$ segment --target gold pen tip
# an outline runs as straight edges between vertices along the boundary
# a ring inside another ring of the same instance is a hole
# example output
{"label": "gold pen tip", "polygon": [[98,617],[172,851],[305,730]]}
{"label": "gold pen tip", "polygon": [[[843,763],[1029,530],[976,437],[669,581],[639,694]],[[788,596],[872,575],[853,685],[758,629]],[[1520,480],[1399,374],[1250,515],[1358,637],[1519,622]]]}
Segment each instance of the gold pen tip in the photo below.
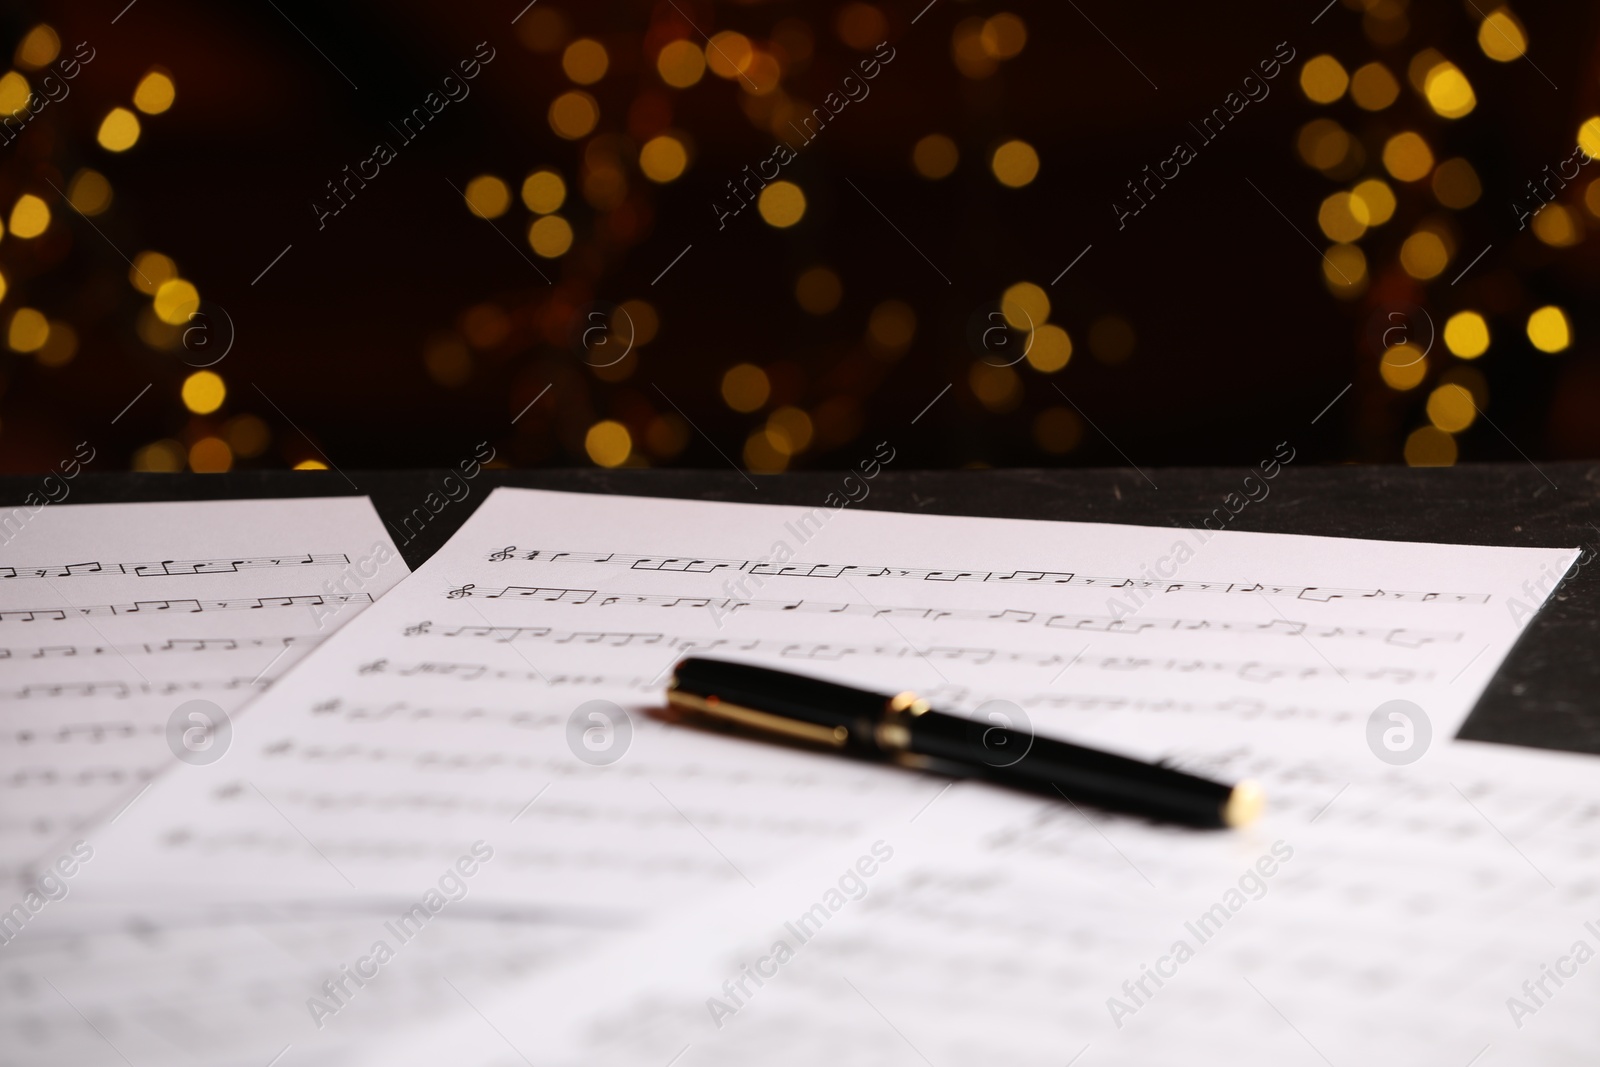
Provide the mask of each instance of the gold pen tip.
{"label": "gold pen tip", "polygon": [[1252,824],[1261,814],[1265,806],[1265,794],[1260,785],[1252,780],[1245,780],[1235,785],[1224,806],[1222,816],[1224,824],[1232,829]]}

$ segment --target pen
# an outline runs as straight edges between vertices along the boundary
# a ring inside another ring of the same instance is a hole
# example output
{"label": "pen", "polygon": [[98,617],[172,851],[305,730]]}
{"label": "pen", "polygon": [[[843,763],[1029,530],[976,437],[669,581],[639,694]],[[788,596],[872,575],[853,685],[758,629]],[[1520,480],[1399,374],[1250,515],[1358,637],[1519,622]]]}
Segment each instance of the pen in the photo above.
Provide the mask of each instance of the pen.
{"label": "pen", "polygon": [[1264,807],[1264,794],[1256,783],[1247,780],[1231,786],[1163,766],[935,710],[911,691],[887,696],[819,679],[746,664],[692,657],[677,663],[667,691],[668,704],[677,711],[724,726],[862,756],[933,769],[950,764],[998,783],[1155,818],[1204,827],[1240,827],[1253,821]]}

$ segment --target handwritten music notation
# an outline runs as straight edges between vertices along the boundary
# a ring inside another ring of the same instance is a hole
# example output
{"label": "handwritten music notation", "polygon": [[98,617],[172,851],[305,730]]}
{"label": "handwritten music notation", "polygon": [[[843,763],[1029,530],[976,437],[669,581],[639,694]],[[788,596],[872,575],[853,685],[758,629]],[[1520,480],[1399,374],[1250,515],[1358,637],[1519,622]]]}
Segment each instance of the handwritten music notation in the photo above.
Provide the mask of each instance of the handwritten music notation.
{"label": "handwritten music notation", "polygon": [[165,723],[151,723],[139,724],[128,721],[71,723],[48,729],[19,728],[0,733],[0,745],[24,746],[50,744],[69,744],[81,740],[93,744],[130,739],[140,736],[161,736],[165,729]]}
{"label": "handwritten music notation", "polygon": [[307,554],[278,557],[230,558],[199,560],[168,560],[151,562],[119,563],[86,562],[40,566],[0,566],[0,579],[33,578],[61,578],[98,575],[130,575],[138,577],[175,576],[210,574],[231,574],[248,569],[347,565],[350,561],[346,554]]}
{"label": "handwritten music notation", "polygon": [[251,678],[238,677],[226,679],[156,682],[131,682],[123,680],[45,683],[32,684],[13,689],[0,689],[0,700],[28,700],[50,698],[98,698],[127,699],[135,696],[168,695],[194,691],[232,690],[247,689],[265,690],[272,682],[258,677]]}
{"label": "handwritten music notation", "polygon": [[735,560],[680,556],[649,556],[614,553],[532,550],[519,555],[514,545],[487,554],[486,559],[495,563],[509,560],[605,564],[637,570],[707,574],[727,571],[762,576],[831,578],[885,578],[953,582],[963,581],[1077,586],[1163,592],[1236,593],[1292,598],[1321,602],[1348,600],[1459,603],[1488,603],[1490,594],[1342,588],[1278,584],[1183,581],[1130,577],[1097,577],[1068,572],[1037,570],[989,571],[978,569],[935,569],[843,564],[800,564],[755,560]]}
{"label": "handwritten music notation", "polygon": [[1460,631],[1437,631],[1390,627],[1374,628],[1314,624],[1280,618],[1268,621],[1127,617],[1050,613],[1019,609],[967,609],[883,606],[803,600],[786,601],[628,593],[602,593],[592,589],[551,587],[505,586],[496,591],[478,591],[470,583],[445,594],[450,599],[473,597],[601,606],[657,606],[667,608],[715,609],[720,617],[747,611],[795,612],[933,621],[945,620],[1001,622],[1109,634],[1137,634],[1150,631],[1188,631],[1374,640],[1412,649],[1438,642],[1460,642]]}
{"label": "handwritten music notation", "polygon": [[136,644],[102,645],[64,645],[23,648],[0,647],[0,659],[41,659],[151,654],[237,651],[256,648],[279,648],[318,644],[318,638],[307,636],[281,636],[254,638],[172,638],[165,641]]}
{"label": "handwritten music notation", "polygon": [[[834,661],[856,657],[957,661],[976,665],[1007,664],[1046,668],[1067,666],[1125,672],[1223,673],[1251,682],[1332,679],[1387,682],[1399,685],[1432,680],[1433,671],[1393,666],[1348,666],[1277,663],[1261,660],[1218,660],[1202,658],[1121,655],[1071,656],[1062,653],[1009,650],[979,647],[866,644],[699,637],[635,631],[573,631],[544,627],[462,626],[447,630],[424,631],[434,636],[492,640],[501,643],[525,640],[613,648],[658,648],[679,653],[741,653],[768,654],[787,659]],[[388,660],[380,659],[358,667],[359,674],[389,671]],[[486,665],[471,665],[483,668],[475,677],[525,677],[521,672],[494,672]],[[417,671],[464,676],[460,670]],[[526,677],[543,680],[545,676],[532,672]]]}
{"label": "handwritten music notation", "polygon": [[938,708],[970,710],[994,700],[1005,700],[1026,709],[1090,713],[1130,711],[1174,715],[1218,715],[1243,721],[1312,722],[1341,725],[1366,718],[1370,709],[1279,704],[1258,699],[1235,697],[1219,700],[1195,700],[1170,697],[1152,698],[1119,693],[1047,692],[1024,693],[980,690],[964,685],[942,683],[934,686],[918,688],[917,693]]}
{"label": "handwritten music notation", "polygon": [[177,599],[139,601],[129,604],[121,604],[0,610],[0,622],[60,621],[89,616],[153,615],[346,604],[371,604],[372,598],[369,593],[353,594],[320,594],[221,600]]}

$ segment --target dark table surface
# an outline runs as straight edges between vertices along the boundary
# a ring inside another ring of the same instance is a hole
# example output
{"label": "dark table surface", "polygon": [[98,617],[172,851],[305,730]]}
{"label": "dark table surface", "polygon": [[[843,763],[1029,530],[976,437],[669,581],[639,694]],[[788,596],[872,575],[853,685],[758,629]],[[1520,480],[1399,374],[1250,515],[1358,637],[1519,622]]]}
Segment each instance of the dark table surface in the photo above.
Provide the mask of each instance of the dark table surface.
{"label": "dark table surface", "polygon": [[[1600,538],[1600,463],[1546,463],[1423,469],[1396,467],[1285,467],[1270,485],[1270,495],[1244,507],[1227,528],[1254,531],[1531,547],[1583,547],[1584,555],[1519,641],[1458,736],[1475,739],[1600,754],[1600,582],[1588,561]],[[734,471],[581,469],[526,471],[486,470],[469,483],[470,495],[441,507],[417,533],[399,526],[444,481],[444,471],[322,472],[246,471],[210,475],[79,473],[62,503],[369,494],[412,569],[439,548],[495,486],[815,506],[843,483],[844,472],[810,472],[748,478]],[[1246,469],[1157,469],[934,471],[882,471],[857,507],[908,512],[1177,526],[1197,524],[1231,493],[1240,493]],[[39,490],[44,476],[0,476],[0,507],[14,507]]]}

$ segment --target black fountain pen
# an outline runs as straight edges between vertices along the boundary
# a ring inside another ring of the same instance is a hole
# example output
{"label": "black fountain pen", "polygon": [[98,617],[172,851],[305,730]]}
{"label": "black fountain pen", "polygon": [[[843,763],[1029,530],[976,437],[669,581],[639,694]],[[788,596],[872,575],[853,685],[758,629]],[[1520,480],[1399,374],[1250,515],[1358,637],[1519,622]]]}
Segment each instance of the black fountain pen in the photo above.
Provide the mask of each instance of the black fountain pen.
{"label": "black fountain pen", "polygon": [[1230,786],[1162,766],[934,710],[914,693],[905,692],[889,697],[814,678],[746,664],[692,657],[678,663],[668,687],[667,701],[674,710],[725,727],[928,769],[950,768],[1002,784],[1150,817],[1204,827],[1240,827],[1253,821],[1264,807],[1264,793],[1251,780]]}

